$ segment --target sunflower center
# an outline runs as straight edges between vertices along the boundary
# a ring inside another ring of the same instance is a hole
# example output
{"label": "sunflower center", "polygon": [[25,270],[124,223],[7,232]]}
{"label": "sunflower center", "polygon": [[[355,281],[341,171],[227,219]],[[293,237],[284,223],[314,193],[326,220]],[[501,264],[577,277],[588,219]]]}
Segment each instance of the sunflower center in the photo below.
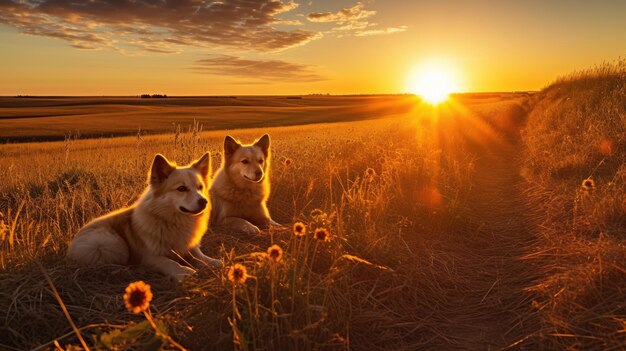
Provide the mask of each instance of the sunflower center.
{"label": "sunflower center", "polygon": [[135,290],[130,294],[130,297],[129,301],[131,305],[131,306],[136,307],[142,306],[146,299],[146,293],[140,290]]}
{"label": "sunflower center", "polygon": [[327,237],[327,232],[323,230],[318,230],[315,234],[316,239],[324,241]]}

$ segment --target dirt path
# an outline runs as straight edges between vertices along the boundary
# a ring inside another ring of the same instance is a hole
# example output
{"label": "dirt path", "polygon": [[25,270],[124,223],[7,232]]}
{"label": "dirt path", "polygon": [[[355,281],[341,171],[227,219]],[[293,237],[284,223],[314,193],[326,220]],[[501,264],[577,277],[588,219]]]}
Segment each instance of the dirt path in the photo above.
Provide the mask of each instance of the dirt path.
{"label": "dirt path", "polygon": [[[469,201],[472,205],[462,217],[469,223],[460,230],[462,245],[455,245],[452,254],[455,259],[454,265],[458,272],[459,282],[456,289],[447,298],[448,303],[442,312],[443,317],[451,328],[446,331],[445,349],[497,350],[512,345],[530,335],[538,323],[531,305],[532,296],[524,290],[535,278],[535,270],[528,261],[521,259],[531,249],[534,239],[529,229],[529,213],[525,206],[521,192],[520,162],[519,158],[520,146],[512,137],[510,141],[484,142],[473,147],[477,156],[475,177]],[[518,348],[524,344],[520,342],[512,348]]]}

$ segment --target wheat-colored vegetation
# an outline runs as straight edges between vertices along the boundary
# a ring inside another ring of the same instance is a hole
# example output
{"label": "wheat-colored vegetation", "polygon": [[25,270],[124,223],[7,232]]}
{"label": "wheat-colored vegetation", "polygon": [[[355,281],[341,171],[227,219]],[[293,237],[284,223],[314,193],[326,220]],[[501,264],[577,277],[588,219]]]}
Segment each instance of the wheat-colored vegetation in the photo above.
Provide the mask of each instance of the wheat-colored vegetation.
{"label": "wheat-colored vegetation", "polygon": [[[154,305],[162,319],[167,320],[177,339],[193,349],[232,346],[234,330],[244,348],[310,348],[316,345],[347,346],[352,338],[367,346],[370,327],[384,328],[379,341],[399,345],[428,341],[421,333],[409,333],[429,310],[429,301],[420,285],[441,284],[429,278],[445,265],[436,254],[428,253],[431,239],[446,234],[445,212],[456,212],[466,191],[459,185],[468,182],[471,171],[469,156],[456,161],[431,147],[432,139],[419,138],[412,121],[391,120],[292,127],[273,129],[272,196],[269,205],[275,219],[290,226],[293,221],[305,221],[308,235],[296,236],[289,230],[250,238],[226,233],[211,233],[205,237],[205,252],[224,259],[226,268],[236,262],[246,265],[251,278],[234,291],[225,271],[205,270],[181,285],[160,277],[120,267],[80,268],[61,260],[74,233],[91,218],[131,203],[144,186],[147,168],[155,151],[185,164],[205,150],[212,150],[217,167],[224,132],[198,132],[196,127],[185,133],[155,137],[82,140],[36,144],[11,144],[2,147],[2,207],[9,230],[2,236],[3,304],[6,308],[7,328],[1,330],[8,345],[32,347],[70,332],[54,298],[33,261],[42,260],[78,326],[108,322],[112,328],[133,318],[125,312],[121,294],[128,282],[142,278],[153,285]],[[275,243],[285,252],[280,262],[271,264],[264,259],[266,250]],[[264,129],[233,132],[244,141],[258,137]],[[313,233],[322,226],[330,233],[328,240],[316,240]]]}
{"label": "wheat-colored vegetation", "polygon": [[254,96],[230,97],[172,97],[157,99],[145,99],[138,97],[0,97],[0,141],[64,140],[64,136],[99,137],[125,136],[138,134],[173,133],[178,125],[188,125],[198,122],[207,130],[284,126],[288,125],[375,119],[406,114],[415,103],[415,98],[407,95],[390,95],[386,96],[287,96],[258,97]]}
{"label": "wheat-colored vegetation", "polygon": [[626,61],[620,60],[561,78],[534,97],[534,108],[523,136],[526,145],[524,174],[528,184],[528,198],[539,214],[537,218],[538,248],[529,258],[540,262],[543,278],[530,288],[541,296],[534,302],[541,314],[543,342],[546,348],[563,349],[592,349],[613,350],[622,349],[626,343]]}
{"label": "wheat-colored vegetation", "polygon": [[[87,344],[124,349],[128,340],[171,348],[206,349],[351,349],[384,350],[523,348],[618,348],[624,340],[624,173],[624,70],[619,71],[609,79],[568,90],[577,80],[559,82],[538,94],[480,95],[459,98],[434,110],[417,103],[400,117],[365,121],[229,131],[245,143],[268,131],[272,137],[270,213],[287,228],[252,237],[217,231],[206,234],[202,251],[225,262],[224,269],[205,268],[180,284],[137,268],[113,266],[80,267],[62,259],[73,234],[91,218],[132,203],[144,186],[147,168],[156,151],[182,164],[190,161],[206,150],[212,151],[214,170],[218,165],[224,131],[201,132],[199,124],[167,135],[84,140],[68,138],[63,142],[11,144],[0,146],[0,221],[0,310],[5,311],[0,329],[0,348],[19,349],[81,343],[63,313],[64,307]],[[150,284],[153,298],[144,317],[127,312],[123,295],[128,284],[139,279]],[[598,133],[598,156],[588,146],[589,128]],[[592,190],[581,190],[581,185],[589,176],[595,183]],[[563,117],[588,107],[588,117]],[[566,163],[567,155],[575,153],[580,158]],[[611,122],[604,117],[611,112],[618,119]]]}

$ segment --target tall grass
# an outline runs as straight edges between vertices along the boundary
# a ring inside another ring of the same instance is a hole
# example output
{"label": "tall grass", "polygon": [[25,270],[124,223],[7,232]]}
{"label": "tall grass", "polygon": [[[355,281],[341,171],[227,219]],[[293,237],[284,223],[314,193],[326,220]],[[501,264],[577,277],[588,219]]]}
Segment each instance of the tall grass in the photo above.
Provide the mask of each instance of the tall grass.
{"label": "tall grass", "polygon": [[[541,333],[545,347],[563,349],[622,349],[626,343],[626,308],[624,297],[626,293],[626,61],[622,59],[612,63],[608,63],[561,78],[534,97],[534,108],[523,136],[527,149],[525,156],[525,174],[529,187],[529,198],[539,214],[538,220],[539,248],[530,258],[541,260],[545,278],[532,288],[542,297],[534,303],[542,315],[543,327]],[[589,178],[592,182],[583,184]]]}
{"label": "tall grass", "polygon": [[[441,298],[439,282],[434,280],[447,257],[438,258],[433,250],[437,240],[451,232],[455,221],[444,221],[442,213],[455,217],[466,191],[458,186],[469,183],[472,165],[458,140],[456,153],[442,154],[431,137],[419,137],[413,120],[392,119],[375,121],[272,129],[272,195],[268,204],[275,219],[289,227],[296,221],[306,222],[310,232],[305,237],[296,237],[288,229],[254,237],[244,237],[228,233],[208,233],[204,240],[205,252],[224,259],[227,268],[235,263],[245,264],[251,276],[245,284],[233,288],[226,271],[205,269],[181,285],[136,269],[114,267],[84,268],[62,261],[68,243],[80,227],[96,216],[132,203],[145,185],[146,173],[154,153],[160,152],[182,164],[190,161],[206,150],[212,151],[214,168],[218,166],[224,132],[203,132],[199,123],[187,128],[175,127],[171,135],[85,140],[69,138],[63,142],[3,145],[0,149],[0,170],[4,182],[0,186],[0,219],[9,230],[0,236],[1,306],[6,312],[0,334],[4,347],[32,347],[69,332],[67,325],[53,322],[62,318],[52,296],[33,267],[33,261],[43,261],[77,326],[94,326],[93,335],[127,323],[134,318],[125,313],[119,295],[126,283],[141,277],[154,287],[156,317],[168,323],[176,340],[194,349],[227,348],[258,349],[368,348],[372,349],[411,348],[436,341],[439,327],[429,326],[422,317],[432,312],[430,306]],[[274,243],[284,249],[284,257],[279,263],[270,263],[262,253]],[[243,142],[251,141],[267,130],[233,131]],[[316,240],[310,233],[322,226],[332,234],[329,242]],[[375,338],[368,334],[372,326],[382,331]],[[109,321],[109,328],[102,327],[102,321]]]}

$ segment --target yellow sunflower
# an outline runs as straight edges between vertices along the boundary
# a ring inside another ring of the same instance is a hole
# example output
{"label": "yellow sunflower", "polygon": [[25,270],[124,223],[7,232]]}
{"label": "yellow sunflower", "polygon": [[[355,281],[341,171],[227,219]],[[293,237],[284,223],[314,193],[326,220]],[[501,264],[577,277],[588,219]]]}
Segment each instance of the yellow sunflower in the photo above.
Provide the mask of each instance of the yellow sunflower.
{"label": "yellow sunflower", "polygon": [[228,278],[232,283],[236,285],[245,283],[245,282],[248,277],[247,270],[245,266],[237,263],[234,263],[230,268],[228,272]]}
{"label": "yellow sunflower", "polygon": [[321,228],[317,228],[314,233],[314,238],[317,240],[321,241],[326,242],[330,241],[330,234],[328,230],[326,228],[320,227]]}
{"label": "yellow sunflower", "polygon": [[283,253],[283,251],[281,247],[275,244],[276,245],[273,245],[267,249],[267,254],[269,259],[274,262],[278,262],[282,259]]}
{"label": "yellow sunflower", "polygon": [[153,297],[151,290],[150,285],[142,281],[131,282],[126,288],[123,296],[126,308],[133,313],[139,313],[147,310]]}
{"label": "yellow sunflower", "polygon": [[294,235],[298,236],[302,236],[306,234],[306,226],[304,223],[300,222],[296,222],[295,224],[294,222],[293,229]]}
{"label": "yellow sunflower", "polygon": [[595,183],[592,178],[587,178],[582,182],[581,186],[584,191],[590,192],[594,190],[595,188]]}

